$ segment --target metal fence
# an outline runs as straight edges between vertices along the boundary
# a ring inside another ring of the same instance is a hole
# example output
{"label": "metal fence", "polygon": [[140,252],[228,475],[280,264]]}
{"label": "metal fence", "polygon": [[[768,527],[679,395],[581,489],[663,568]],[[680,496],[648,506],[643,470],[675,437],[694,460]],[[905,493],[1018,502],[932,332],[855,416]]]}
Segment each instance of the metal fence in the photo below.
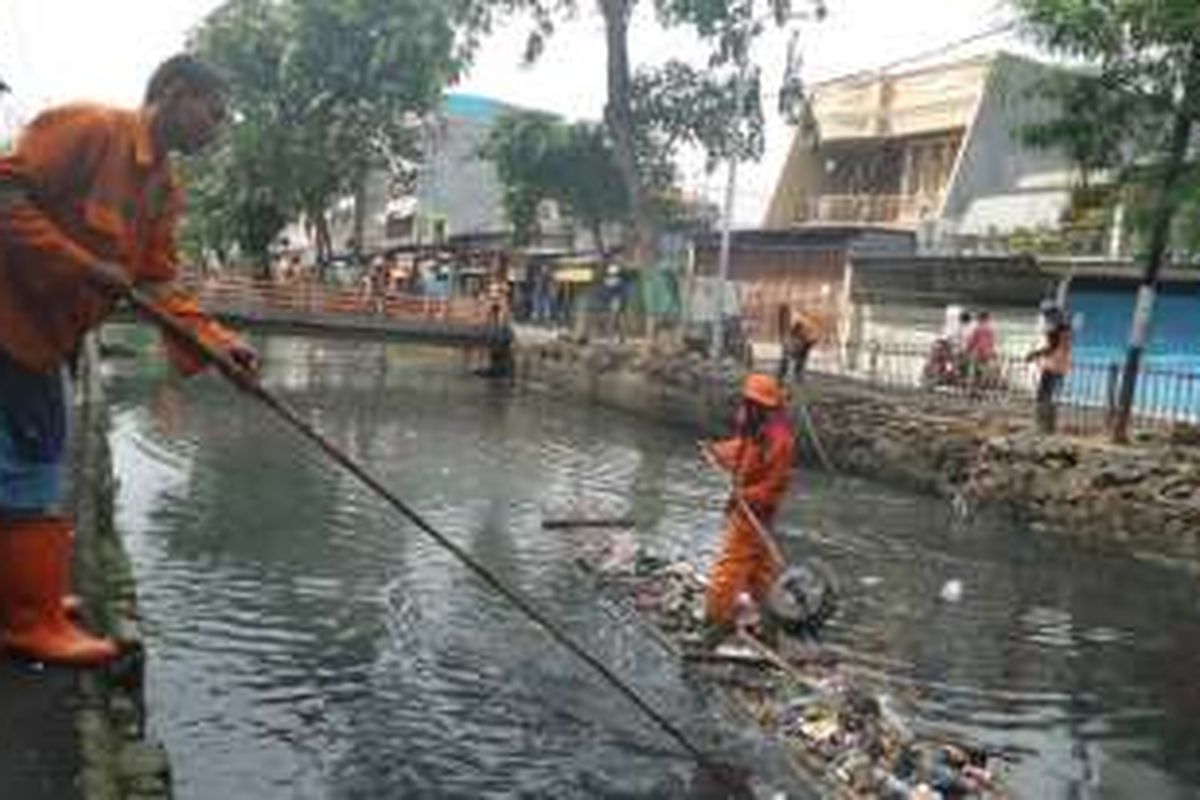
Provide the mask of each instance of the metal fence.
{"label": "metal fence", "polygon": [[[1019,356],[1004,354],[979,369],[958,365],[940,369],[928,347],[910,344],[870,342],[856,348],[832,345],[817,349],[810,358],[809,371],[842,377],[882,388],[919,393],[962,404],[1008,408],[1031,407],[1035,397],[1040,368]],[[1110,425],[1119,392],[1123,360],[1076,359],[1057,398],[1060,426],[1065,430],[1081,432],[1102,431]],[[1179,423],[1200,424],[1200,368],[1190,366],[1164,367],[1151,364],[1140,371],[1134,403],[1134,423],[1141,428],[1169,428]]]}

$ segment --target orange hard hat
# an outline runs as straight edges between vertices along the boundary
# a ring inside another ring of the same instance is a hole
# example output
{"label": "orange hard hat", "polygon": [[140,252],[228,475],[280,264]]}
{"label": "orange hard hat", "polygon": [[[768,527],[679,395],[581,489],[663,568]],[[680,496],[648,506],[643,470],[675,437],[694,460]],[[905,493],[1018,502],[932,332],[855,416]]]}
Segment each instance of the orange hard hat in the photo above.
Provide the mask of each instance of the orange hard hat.
{"label": "orange hard hat", "polygon": [[782,405],[783,397],[781,389],[776,379],[772,376],[761,373],[751,373],[745,380],[743,387],[742,396],[747,399],[767,408],[776,408]]}

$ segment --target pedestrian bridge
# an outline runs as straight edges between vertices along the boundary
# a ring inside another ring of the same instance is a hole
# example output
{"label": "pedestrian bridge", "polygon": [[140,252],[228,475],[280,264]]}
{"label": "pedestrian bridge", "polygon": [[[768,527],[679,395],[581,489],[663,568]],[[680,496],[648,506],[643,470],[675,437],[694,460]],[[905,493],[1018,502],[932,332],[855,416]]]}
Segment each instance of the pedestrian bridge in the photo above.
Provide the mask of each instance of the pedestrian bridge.
{"label": "pedestrian bridge", "polygon": [[187,286],[208,313],[233,325],[259,329],[425,343],[461,347],[506,347],[513,339],[508,321],[490,307],[486,299],[464,298],[441,298],[396,294],[372,296],[361,290],[327,286],[309,281],[279,282],[227,277],[187,281]]}

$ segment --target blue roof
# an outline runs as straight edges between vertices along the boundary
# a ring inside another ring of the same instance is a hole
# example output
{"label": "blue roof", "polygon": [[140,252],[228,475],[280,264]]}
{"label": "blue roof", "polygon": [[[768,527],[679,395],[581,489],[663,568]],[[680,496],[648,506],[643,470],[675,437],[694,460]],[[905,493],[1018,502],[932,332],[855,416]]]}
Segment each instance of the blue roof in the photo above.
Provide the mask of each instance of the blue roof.
{"label": "blue roof", "polygon": [[492,121],[507,111],[513,110],[514,107],[494,99],[478,95],[454,93],[446,96],[443,108],[446,115],[462,117],[479,122],[488,122]]}

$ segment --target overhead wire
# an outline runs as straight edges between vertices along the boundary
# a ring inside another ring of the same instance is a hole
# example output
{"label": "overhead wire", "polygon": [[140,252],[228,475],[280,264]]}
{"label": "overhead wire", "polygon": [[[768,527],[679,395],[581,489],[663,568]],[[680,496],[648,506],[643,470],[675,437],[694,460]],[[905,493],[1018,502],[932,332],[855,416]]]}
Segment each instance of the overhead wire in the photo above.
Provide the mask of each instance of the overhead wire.
{"label": "overhead wire", "polygon": [[815,82],[813,87],[864,77],[883,74],[903,65],[927,60],[941,56],[967,45],[1013,31],[1019,24],[1019,20],[1010,20],[998,25],[944,43],[934,48],[916,53],[873,67],[853,71]]}

